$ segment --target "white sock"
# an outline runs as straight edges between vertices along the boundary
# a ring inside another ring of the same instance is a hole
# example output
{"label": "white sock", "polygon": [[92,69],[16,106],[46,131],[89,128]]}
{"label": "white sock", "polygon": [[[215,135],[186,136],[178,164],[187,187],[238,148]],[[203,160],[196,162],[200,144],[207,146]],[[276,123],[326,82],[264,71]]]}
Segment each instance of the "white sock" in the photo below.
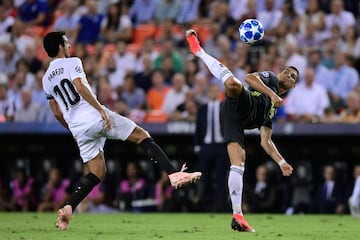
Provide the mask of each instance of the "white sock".
{"label": "white sock", "polygon": [[242,216],[242,206],[241,208],[242,202],[243,182],[243,176],[244,168],[243,166],[239,166],[231,165],[230,167],[230,171],[228,181],[228,187],[232,205],[233,214],[241,214]]}
{"label": "white sock", "polygon": [[226,67],[222,64],[216,59],[208,54],[202,49],[196,54],[196,55],[203,60],[203,61],[207,66],[210,71],[213,75],[214,76],[219,79],[223,82],[225,82],[228,78],[233,76],[232,72]]}

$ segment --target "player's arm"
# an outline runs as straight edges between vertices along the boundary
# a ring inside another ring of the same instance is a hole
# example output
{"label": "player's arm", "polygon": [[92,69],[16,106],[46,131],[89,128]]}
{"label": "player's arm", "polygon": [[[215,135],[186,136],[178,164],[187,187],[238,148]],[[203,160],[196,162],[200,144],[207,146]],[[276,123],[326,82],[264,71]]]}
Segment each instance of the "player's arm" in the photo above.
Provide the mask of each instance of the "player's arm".
{"label": "player's arm", "polygon": [[287,163],[279,152],[271,138],[272,134],[272,129],[268,127],[262,125],[260,129],[261,145],[268,155],[279,165],[284,176],[288,176],[292,174],[293,169],[292,166]]}
{"label": "player's arm", "polygon": [[281,97],[279,97],[276,93],[263,83],[263,82],[258,74],[259,73],[250,73],[252,74],[247,74],[245,80],[251,88],[252,88],[260,92],[265,94],[271,98],[272,102],[274,102],[275,107],[279,107],[281,106],[283,101]]}
{"label": "player's arm", "polygon": [[107,131],[108,130],[111,128],[111,124],[109,119],[104,109],[97,99],[93,96],[92,92],[84,85],[81,78],[77,78],[73,80],[73,84],[74,84],[78,92],[82,97],[85,100],[92,106],[97,110],[98,110],[101,115],[101,116],[104,121],[104,127]]}
{"label": "player's arm", "polygon": [[55,99],[49,99],[49,103],[52,111],[55,117],[64,127],[68,129],[68,125],[63,117],[63,115],[60,108],[57,103]]}

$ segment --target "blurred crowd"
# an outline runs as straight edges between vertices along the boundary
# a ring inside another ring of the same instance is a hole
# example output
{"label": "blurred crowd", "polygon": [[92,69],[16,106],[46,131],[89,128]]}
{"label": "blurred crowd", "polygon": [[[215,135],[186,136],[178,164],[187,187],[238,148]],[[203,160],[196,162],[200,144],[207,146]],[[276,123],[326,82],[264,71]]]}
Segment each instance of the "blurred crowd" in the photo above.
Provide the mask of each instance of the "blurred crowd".
{"label": "blurred crowd", "polygon": [[[198,108],[209,101],[208,92],[210,84],[217,84],[221,90],[217,99],[222,100],[224,95],[222,82],[212,76],[203,64],[189,54],[184,37],[185,30],[191,27],[197,30],[203,48],[210,54],[219,59],[242,81],[248,72],[269,70],[277,72],[287,65],[293,65],[300,70],[300,83],[285,97],[285,105],[278,109],[275,121],[279,122],[292,121],[318,123],[331,123],[335,122],[360,123],[360,93],[359,75],[360,63],[360,28],[359,3],[355,0],[230,0],[226,1],[192,0],[34,0],[3,0],[0,4],[0,122],[55,122],[43,92],[41,79],[49,61],[42,47],[42,38],[49,31],[65,31],[72,45],[71,54],[81,58],[89,81],[100,102],[113,110],[138,122],[195,121]],[[264,40],[254,45],[246,45],[239,40],[238,25],[246,18],[257,18],[263,23],[265,30]]]}
{"label": "blurred crowd", "polygon": [[[223,190],[213,190],[214,185],[219,185],[226,181],[226,175],[219,177],[224,179],[210,182],[206,187],[211,191],[210,197],[205,193],[201,183],[176,189],[170,185],[166,173],[157,171],[146,160],[121,162],[111,159],[107,163],[108,172],[104,180],[95,187],[76,209],[77,213],[151,212],[155,211],[172,212],[230,212],[230,202],[225,186],[214,186]],[[248,169],[245,176],[246,180],[243,203],[244,212],[251,213],[283,213],[288,215],[312,213],[333,214],[344,214],[349,213],[348,201],[353,192],[356,179],[360,179],[360,164],[350,165],[343,162],[324,163],[317,169],[313,169],[310,161],[300,161],[296,163],[296,171],[289,181],[283,181],[279,170],[273,161],[260,163],[253,169]],[[77,180],[88,171],[85,165],[81,166],[81,161],[75,161],[73,167],[63,171],[59,165],[53,164],[47,160],[36,170],[30,166],[30,162],[19,159],[8,180],[0,178],[0,211],[56,211],[67,202]]]}

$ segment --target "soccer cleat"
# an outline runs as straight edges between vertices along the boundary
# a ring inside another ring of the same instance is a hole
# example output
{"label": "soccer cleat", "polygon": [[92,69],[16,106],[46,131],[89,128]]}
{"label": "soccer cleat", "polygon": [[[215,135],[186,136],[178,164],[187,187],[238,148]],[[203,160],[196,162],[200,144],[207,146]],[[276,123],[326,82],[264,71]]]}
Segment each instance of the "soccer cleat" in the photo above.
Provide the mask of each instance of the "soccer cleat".
{"label": "soccer cleat", "polygon": [[237,214],[233,214],[233,216],[231,224],[232,229],[237,231],[244,232],[255,232],[255,228],[254,230],[246,221],[243,215]]}
{"label": "soccer cleat", "polygon": [[60,209],[59,209],[57,213],[58,215],[56,223],[56,227],[63,231],[64,230],[66,230],[69,224],[72,217],[72,207],[69,205],[67,205]]}
{"label": "soccer cleat", "polygon": [[197,181],[201,177],[202,173],[200,172],[192,172],[194,173],[183,172],[187,169],[186,164],[185,162],[182,166],[181,170],[178,172],[173,173],[169,175],[168,176],[170,180],[171,185],[176,188],[180,187],[185,184],[188,183],[192,183]]}
{"label": "soccer cleat", "polygon": [[195,55],[202,49],[200,45],[200,43],[196,33],[195,30],[191,29],[190,29],[186,31],[186,39],[187,41],[191,52]]}

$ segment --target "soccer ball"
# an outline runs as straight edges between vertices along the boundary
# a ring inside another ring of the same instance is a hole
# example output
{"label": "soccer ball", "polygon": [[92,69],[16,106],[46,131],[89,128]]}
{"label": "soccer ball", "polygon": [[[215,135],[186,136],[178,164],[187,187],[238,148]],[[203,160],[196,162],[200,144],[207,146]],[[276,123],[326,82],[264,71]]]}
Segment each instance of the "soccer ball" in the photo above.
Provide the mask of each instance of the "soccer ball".
{"label": "soccer ball", "polygon": [[259,21],[256,19],[246,19],[241,23],[239,27],[239,31],[240,39],[244,42],[248,44],[252,44],[255,43],[263,38],[264,34],[264,28],[260,21]]}

